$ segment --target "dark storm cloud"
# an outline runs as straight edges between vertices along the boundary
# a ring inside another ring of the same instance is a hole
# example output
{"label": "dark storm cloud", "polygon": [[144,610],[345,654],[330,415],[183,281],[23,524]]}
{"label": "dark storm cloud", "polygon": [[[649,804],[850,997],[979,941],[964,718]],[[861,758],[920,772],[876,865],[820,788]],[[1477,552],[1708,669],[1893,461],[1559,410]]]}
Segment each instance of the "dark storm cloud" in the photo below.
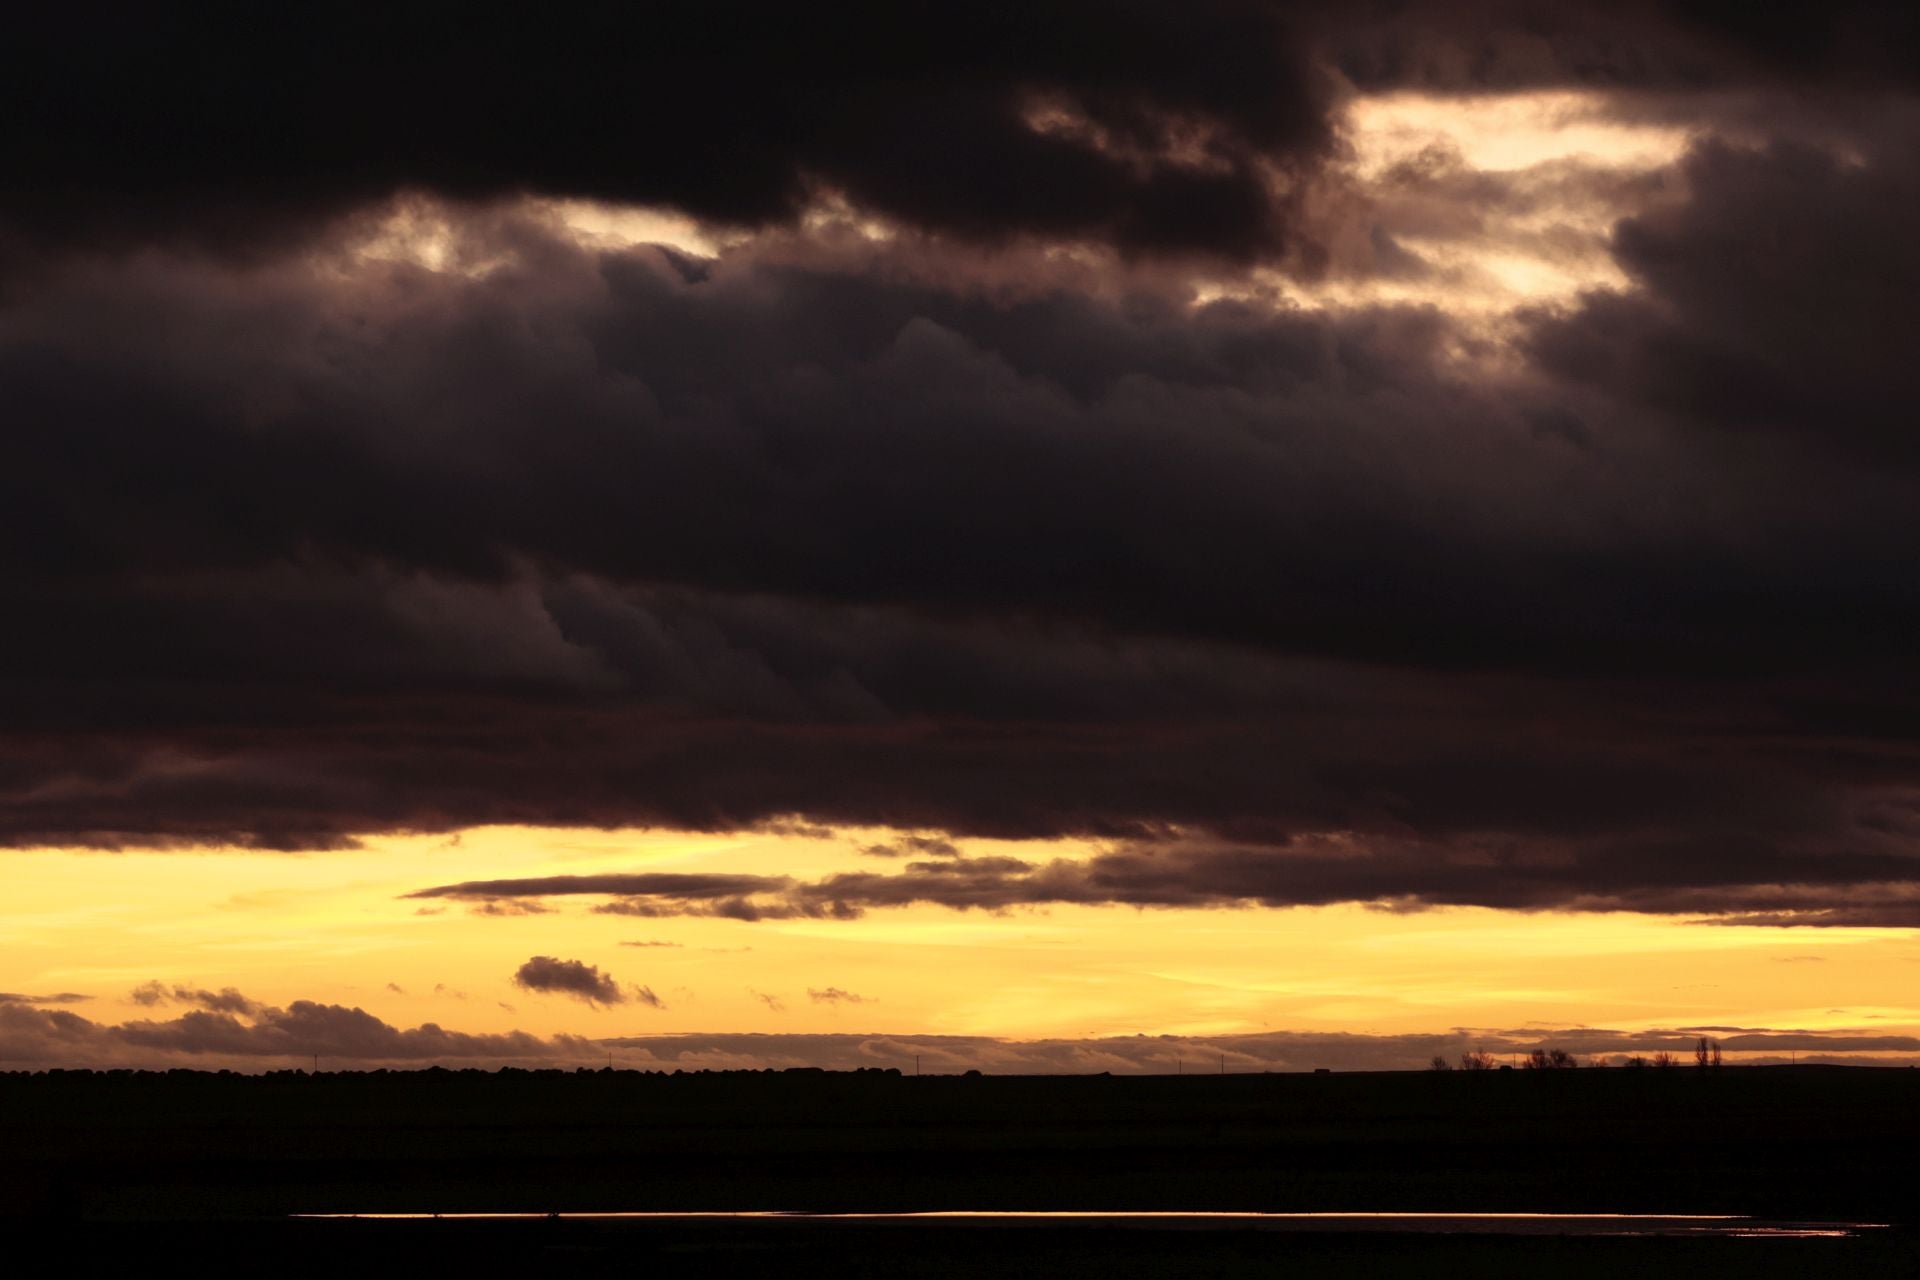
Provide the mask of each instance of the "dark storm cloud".
{"label": "dark storm cloud", "polygon": [[[409,187],[470,199],[531,192],[671,206],[734,225],[791,221],[821,187],[889,217],[968,238],[1030,233],[1241,256],[1276,244],[1283,201],[1266,172],[1318,153],[1329,143],[1326,78],[1312,70],[1282,7],[1236,0],[1113,5],[1083,0],[1048,0],[1016,9],[859,3],[781,11],[723,0],[516,14],[415,0],[368,10],[296,11],[221,4],[188,12],[114,3],[45,9],[12,25],[0,64],[0,199],[37,235],[110,241],[186,236],[208,245],[271,237]],[[1067,122],[1044,130],[1031,120],[1045,106]]]}
{"label": "dark storm cloud", "polygon": [[518,14],[413,0],[368,10],[206,5],[189,10],[110,1],[42,7],[10,24],[0,63],[0,255],[9,233],[29,246],[184,243],[225,252],[270,253],[404,189],[475,201],[530,193],[678,207],[701,219],[738,226],[789,224],[826,194],[898,223],[977,242],[1029,236],[1247,259],[1288,249],[1299,179],[1334,154],[1340,88],[1476,90],[1594,86],[1652,91],[1834,86],[1850,91],[1913,81],[1920,29],[1908,6],[1882,2],[1752,6],[1707,0],[1579,6],[1500,0],[1295,6],[1250,0],[1046,0],[1017,7],[857,3],[781,11],[725,0]]}
{"label": "dark storm cloud", "polygon": [[1920,70],[1920,19],[1899,0],[1800,0],[1759,6],[1738,0],[1632,0],[1604,5],[1569,5],[1527,0],[1364,0],[1316,17],[1312,26],[1319,48],[1354,83],[1367,90],[1512,91],[1573,86],[1645,89],[1705,89],[1758,85],[1851,89],[1912,83]]}
{"label": "dark storm cloud", "polygon": [[[577,960],[564,960],[547,956],[535,956],[519,967],[512,978],[516,985],[533,992],[567,995],[595,1005],[624,1003],[626,997],[619,983],[596,967]],[[657,1000],[648,990],[643,1002],[657,1005]]]}
{"label": "dark storm cloud", "polygon": [[[45,532],[12,548],[42,625],[5,641],[14,663],[82,675],[106,635],[152,631],[151,679],[196,679],[250,652],[268,679],[325,666],[360,683],[688,694],[763,715],[791,694],[734,655],[699,654],[703,619],[651,619],[580,585],[491,590],[434,575],[507,575],[526,558],[635,580],[941,610],[1044,612],[1097,624],[1392,661],[1629,667],[1696,659],[1697,643],[1739,634],[1756,662],[1780,643],[1872,644],[1829,611],[1778,607],[1802,583],[1785,552],[1819,534],[1843,554],[1888,555],[1879,527],[1807,528],[1813,517],[1733,486],[1706,512],[1688,505],[1705,474],[1681,470],[1645,428],[1576,397],[1462,379],[1448,370],[1452,329],[1431,312],[1379,310],[1332,318],[1221,304],[1198,311],[1143,297],[1119,306],[1058,291],[1010,305],[844,275],[750,268],[695,287],[652,269],[647,252],[596,258],[541,241],[541,262],[479,280],[375,278],[347,295],[298,274],[248,299],[206,290],[200,274],[82,282],[41,297],[0,371],[25,430],[5,494],[22,524]],[[884,716],[885,706],[829,670],[801,713]],[[1715,521],[1763,542],[1747,561],[1726,566]],[[1725,570],[1761,576],[1741,591],[1702,596],[1697,583]],[[342,361],[316,368],[301,357],[309,340],[342,345]],[[1577,441],[1603,428],[1614,437],[1600,469]],[[783,619],[740,603],[737,625],[767,631]],[[162,467],[195,475],[191,491],[148,482]],[[103,344],[102,309],[139,327]],[[162,361],[140,316],[170,328]],[[415,572],[328,570],[338,563],[407,566]],[[139,571],[140,583],[110,592],[100,577]],[[266,433],[249,424],[266,403],[282,425]],[[1660,627],[1620,613],[1628,594]]]}
{"label": "dark storm cloud", "polygon": [[[1756,922],[1907,923],[1920,845],[1918,486],[1904,413],[1918,393],[1900,322],[1919,267],[1903,216],[1918,201],[1898,10],[1840,4],[1772,20],[1709,4],[1509,21],[1515,6],[1415,5],[1279,23],[1271,6],[1046,6],[920,41],[892,11],[794,20],[694,42],[677,6],[651,14],[645,40],[586,21],[514,29],[515,75],[499,75],[491,17],[300,17],[257,58],[266,27],[65,7],[8,43],[0,126],[12,246],[220,240],[245,254],[51,254],[0,293],[0,577],[0,843],[315,848],[483,822],[738,829],[820,838],[842,824],[916,831],[867,850],[904,861],[815,882],[775,876],[606,877],[443,885],[420,895],[513,915],[571,893],[614,915],[832,919],[916,901],[993,910],[1058,902],[1207,906],[1336,902],[1617,908]],[[1603,239],[1581,231],[1567,253],[1612,252],[1634,285],[1517,317],[1513,344],[1425,307],[1200,306],[1140,261],[1097,281],[1032,240],[1257,255],[1279,250],[1292,177],[1331,153],[1326,60],[1367,86],[1628,85],[1621,111],[1739,110],[1750,131],[1819,99],[1823,129],[1752,147],[1709,141],[1657,179],[1567,167],[1493,176],[1430,155],[1377,183],[1372,270],[1432,278],[1392,237],[1490,241],[1598,198],[1638,209]],[[706,260],[654,249],[596,250],[503,197],[521,191],[663,201],[716,220],[790,228]],[[319,225],[408,187],[456,197],[446,271],[359,258]],[[848,248],[792,228],[815,183],[939,237]],[[1091,862],[957,857],[964,836],[1099,839]],[[78,20],[86,58],[38,59],[35,42]]]}
{"label": "dark storm cloud", "polygon": [[1592,298],[1569,315],[1544,320],[1534,333],[1532,349],[1543,367],[1715,434],[1714,444],[1757,450],[1784,446],[1818,455],[1851,453],[1867,464],[1890,462],[1910,470],[1920,453],[1912,414],[1920,389],[1903,318],[1920,275],[1920,249],[1908,216],[1920,203],[1920,121],[1909,115],[1852,142],[1848,154],[1787,143],[1756,150],[1719,143],[1696,147],[1680,171],[1690,198],[1625,220],[1612,233],[1617,261],[1645,287],[1635,292]]}
{"label": "dark storm cloud", "polygon": [[[724,828],[880,824],[961,835],[1105,837],[1128,859],[1159,841],[1190,892],[1143,864],[1110,862],[1097,880],[962,862],[818,891],[747,876],[579,886],[617,914],[832,917],[904,900],[1000,907],[1035,901],[1597,903],[1711,914],[1677,892],[1806,883],[1806,911],[1845,905],[1819,888],[1908,880],[1920,826],[1909,750],[1920,716],[1905,634],[1920,613],[1901,551],[1915,527],[1910,476],[1858,468],[1854,450],[1727,462],[1721,431],[1575,377],[1452,364],[1461,333],[1432,311],[1387,308],[1333,315],[1080,294],[1042,278],[1012,298],[904,282],[882,270],[781,268],[738,254],[691,283],[652,252],[589,253],[526,221],[469,229],[510,259],[476,279],[393,266],[89,264],[7,313],[0,381],[17,413],[6,490],[16,623],[0,634],[8,731],[0,741],[1,834],[14,843],[340,845],[367,831],[517,822]],[[1536,349],[1564,347],[1623,295],[1533,320]],[[1823,316],[1832,330],[1877,324],[1878,294],[1832,290]],[[463,898],[497,912],[547,896],[553,885],[504,882]],[[1295,855],[1333,831],[1363,846],[1349,862]],[[1716,152],[1701,152],[1690,200],[1713,207]],[[1682,277],[1648,272],[1661,306],[1691,305]]]}

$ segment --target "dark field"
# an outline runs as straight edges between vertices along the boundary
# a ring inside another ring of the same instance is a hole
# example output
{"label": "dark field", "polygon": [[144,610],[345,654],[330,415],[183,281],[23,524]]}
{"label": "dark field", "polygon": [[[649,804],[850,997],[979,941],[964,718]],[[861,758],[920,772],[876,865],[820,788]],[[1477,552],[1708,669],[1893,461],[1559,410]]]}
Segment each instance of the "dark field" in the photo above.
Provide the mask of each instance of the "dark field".
{"label": "dark field", "polygon": [[[198,1250],[219,1241],[215,1262],[275,1255],[301,1274],[372,1263],[530,1268],[561,1260],[589,1272],[684,1263],[687,1275],[730,1269],[843,1274],[1189,1274],[1256,1274],[1285,1263],[1306,1273],[1393,1274],[1915,1274],[1913,1168],[1920,1150],[1920,1071],[1836,1068],[1119,1078],[904,1078],[888,1074],[403,1073],[245,1076],[53,1074],[0,1076],[0,1176],[7,1215],[61,1228],[78,1267],[156,1248]],[[1584,1211],[1895,1223],[1855,1239],[1739,1240],[1505,1238],[1106,1228],[791,1223],[286,1222],[296,1212],[904,1210]]]}

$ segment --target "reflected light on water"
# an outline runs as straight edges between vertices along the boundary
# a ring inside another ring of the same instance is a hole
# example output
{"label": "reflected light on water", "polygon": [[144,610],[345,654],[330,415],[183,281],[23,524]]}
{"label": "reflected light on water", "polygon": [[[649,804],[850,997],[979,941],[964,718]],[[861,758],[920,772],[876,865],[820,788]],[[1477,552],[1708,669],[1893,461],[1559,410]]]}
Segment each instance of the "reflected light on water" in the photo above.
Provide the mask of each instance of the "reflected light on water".
{"label": "reflected light on water", "polygon": [[317,1213],[291,1215],[300,1219],[404,1221],[492,1221],[547,1220],[647,1222],[682,1225],[705,1222],[854,1223],[941,1226],[985,1226],[1058,1225],[1243,1229],[1449,1234],[1695,1236],[1734,1238],[1845,1238],[1887,1226],[1883,1223],[1764,1221],[1736,1215],[1495,1212],[1051,1211],[963,1210],[892,1212],[759,1211],[401,1212]]}

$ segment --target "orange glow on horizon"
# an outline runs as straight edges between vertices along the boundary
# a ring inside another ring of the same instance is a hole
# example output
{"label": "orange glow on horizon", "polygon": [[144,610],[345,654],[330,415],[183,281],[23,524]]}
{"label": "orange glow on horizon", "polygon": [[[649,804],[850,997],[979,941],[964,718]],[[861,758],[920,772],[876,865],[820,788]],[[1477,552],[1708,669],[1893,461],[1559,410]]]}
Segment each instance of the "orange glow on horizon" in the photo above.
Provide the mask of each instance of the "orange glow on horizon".
{"label": "orange glow on horizon", "polygon": [[[128,993],[146,981],[240,991],[272,1006],[303,999],[360,1007],[399,1027],[434,1022],[463,1031],[608,1036],[717,1031],[982,1035],[1026,1039],[1143,1035],[1208,1036],[1280,1031],[1411,1035],[1455,1028],[1736,1026],[1913,1033],[1920,1021],[1911,993],[1920,940],[1894,929],[1725,927],[1640,915],[1534,913],[1458,908],[1394,914],[1358,905],[1287,909],[1144,909],[1063,905],[990,914],[927,905],[876,911],[856,920],[641,919],[592,913],[593,898],[549,898],[546,913],[488,917],[452,900],[410,900],[401,895],[445,881],[643,871],[818,875],[889,868],[857,849],[889,833],[845,830],[829,838],[485,828],[447,837],[372,838],[362,850],[319,854],[31,851],[9,853],[12,891],[0,913],[0,990],[78,992],[94,998],[75,1010],[99,1022],[177,1015],[133,1004]],[[535,954],[577,959],[656,992],[667,1007],[597,1006],[514,987],[514,969]],[[971,856],[1084,857],[1093,846],[965,842]]]}

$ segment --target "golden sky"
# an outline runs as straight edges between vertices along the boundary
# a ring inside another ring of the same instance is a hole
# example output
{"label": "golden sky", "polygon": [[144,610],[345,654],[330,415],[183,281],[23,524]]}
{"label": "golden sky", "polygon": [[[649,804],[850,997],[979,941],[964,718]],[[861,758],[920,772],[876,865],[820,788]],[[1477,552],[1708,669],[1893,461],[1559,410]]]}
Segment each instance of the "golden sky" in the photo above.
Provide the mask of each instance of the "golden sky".
{"label": "golden sky", "polygon": [[[892,833],[848,830],[831,838],[485,828],[448,838],[373,838],[360,850],[307,854],[39,851],[10,854],[10,890],[0,910],[0,990],[81,992],[97,998],[78,1011],[100,1022],[151,1015],[126,999],[143,982],[236,989],[268,1005],[307,999],[359,1007],[399,1027],[433,1020],[461,1030],[609,1036],[722,1031],[987,1035],[1019,1038],[1245,1034],[1276,1030],[1393,1035],[1453,1028],[1732,1026],[1885,1032],[1920,1028],[1914,993],[1920,941],[1898,929],[1730,927],[1653,916],[1446,909],[1401,914],[1362,907],[1197,910],[1062,906],[990,914],[927,906],[875,911],[857,920],[644,919],[591,913],[595,898],[555,898],[547,914],[491,916],[454,901],[422,903],[402,895],[445,880],[646,871],[818,874],[876,867],[859,849]],[[606,1008],[515,987],[514,970],[535,954],[579,960],[658,995],[662,1010],[631,1002]],[[966,841],[968,855],[1074,856],[1081,849]]]}

